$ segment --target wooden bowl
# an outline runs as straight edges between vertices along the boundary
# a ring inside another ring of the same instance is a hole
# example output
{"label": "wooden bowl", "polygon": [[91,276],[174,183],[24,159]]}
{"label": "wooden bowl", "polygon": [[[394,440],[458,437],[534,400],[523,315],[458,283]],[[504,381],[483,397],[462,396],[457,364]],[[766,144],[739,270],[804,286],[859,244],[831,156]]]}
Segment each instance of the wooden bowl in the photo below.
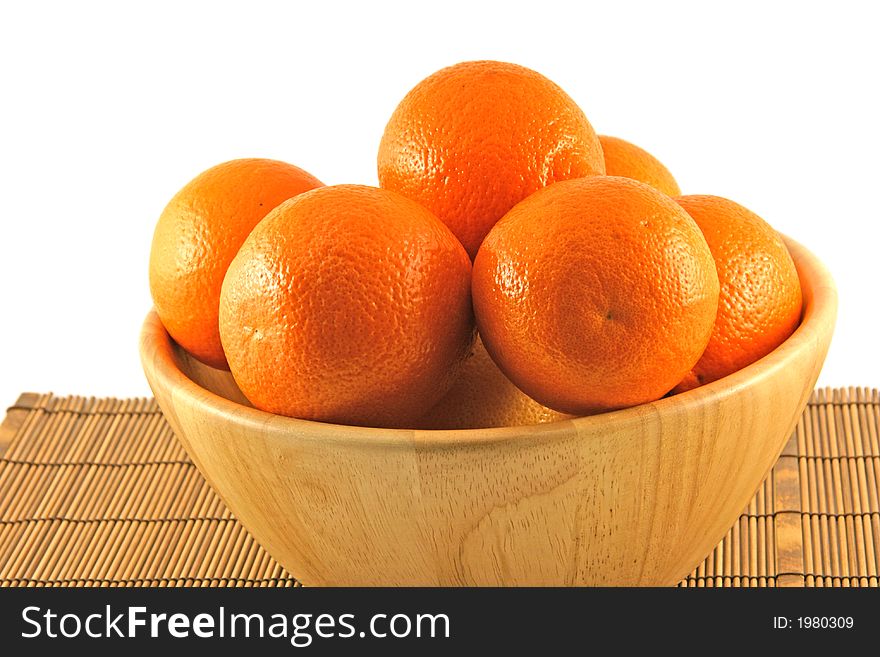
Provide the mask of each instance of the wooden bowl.
{"label": "wooden bowl", "polygon": [[763,359],[730,376],[687,393],[621,411],[541,425],[479,430],[429,431],[358,428],[288,418],[249,408],[228,373],[212,370],[188,357],[169,337],[153,311],[146,317],[140,344],[143,367],[161,409],[196,464],[236,516],[271,555],[306,585],[673,585],[692,571],[726,534],[770,470],[802,412],[824,361],[835,323],[837,300],[831,276],[810,252],[789,239],[803,288],[805,307],[802,324],[784,344]]}

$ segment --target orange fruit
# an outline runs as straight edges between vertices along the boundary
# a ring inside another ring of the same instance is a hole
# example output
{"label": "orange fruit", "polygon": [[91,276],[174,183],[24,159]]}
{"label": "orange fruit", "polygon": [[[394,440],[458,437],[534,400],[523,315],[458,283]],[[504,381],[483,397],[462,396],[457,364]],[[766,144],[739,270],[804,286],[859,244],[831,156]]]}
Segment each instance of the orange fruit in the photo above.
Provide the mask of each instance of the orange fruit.
{"label": "orange fruit", "polygon": [[615,137],[600,135],[599,139],[602,146],[606,171],[606,175],[627,177],[647,184],[661,192],[670,196],[677,196],[681,194],[679,186],[675,179],[666,167],[655,157],[643,149],[625,140]]}
{"label": "orange fruit", "polygon": [[535,71],[513,64],[491,61],[464,62],[436,72],[416,85],[397,106],[384,131],[378,153],[378,174],[381,187],[397,191],[430,209],[449,226],[473,258],[484,236],[511,207],[540,188],[559,180],[605,173],[604,162],[598,138],[582,110],[560,87]]}
{"label": "orange fruit", "polygon": [[188,183],[174,196],[161,214],[153,236],[149,269],[150,288],[156,311],[172,338],[197,359],[215,368],[227,368],[219,334],[218,313],[221,286],[228,266],[251,230],[274,207],[290,197],[322,185],[320,181],[298,167],[280,161],[254,158],[228,161],[206,170]]}
{"label": "orange fruit", "polygon": [[675,390],[680,392],[718,379],[736,371],[768,354],[788,338],[800,322],[802,307],[802,295],[798,275],[792,258],[779,234],[759,216],[739,204],[721,197],[705,195],[680,196],[675,199],[697,223],[704,235],[714,258],[721,286],[719,310],[707,348],[693,370]]}
{"label": "orange fruit", "polygon": [[718,305],[719,285],[711,253],[697,225],[673,200],[648,186],[622,177],[594,176],[557,183],[532,195],[513,208],[487,235],[474,262],[473,298],[478,330],[493,360],[520,389],[540,403],[561,412],[579,415],[652,401],[665,395],[698,361],[709,339]]}
{"label": "orange fruit", "polygon": [[417,424],[417,428],[432,429],[470,429],[528,425],[554,421],[569,417],[540,404],[523,393],[506,377],[492,360],[478,336],[470,355],[463,365],[459,376],[449,392]]}
{"label": "orange fruit", "polygon": [[452,233],[428,210],[395,192],[358,185],[320,187],[282,203],[253,230],[230,265],[221,293],[220,334],[233,376],[246,397],[259,409],[294,417],[338,423],[386,427],[409,427],[449,390],[474,338],[470,290],[471,261]]}

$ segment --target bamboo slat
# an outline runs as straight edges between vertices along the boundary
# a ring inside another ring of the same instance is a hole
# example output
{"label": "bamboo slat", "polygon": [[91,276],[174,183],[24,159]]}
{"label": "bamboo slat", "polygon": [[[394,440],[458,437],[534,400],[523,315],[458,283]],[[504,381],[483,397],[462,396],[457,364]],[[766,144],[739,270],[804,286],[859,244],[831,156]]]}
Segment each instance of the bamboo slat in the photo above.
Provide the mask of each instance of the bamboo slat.
{"label": "bamboo slat", "polygon": [[[58,397],[26,393],[9,409],[0,427],[0,586],[299,586],[295,580],[250,537],[196,470],[152,399]],[[750,586],[880,586],[880,391],[864,388],[816,390],[778,462],[728,535],[680,586],[693,587]]]}

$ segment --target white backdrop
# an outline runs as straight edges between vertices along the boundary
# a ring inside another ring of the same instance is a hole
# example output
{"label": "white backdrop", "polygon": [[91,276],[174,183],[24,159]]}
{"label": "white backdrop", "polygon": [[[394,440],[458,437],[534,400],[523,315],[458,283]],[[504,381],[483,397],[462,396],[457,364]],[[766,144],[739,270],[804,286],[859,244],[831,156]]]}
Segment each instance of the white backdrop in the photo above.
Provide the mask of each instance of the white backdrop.
{"label": "white backdrop", "polygon": [[223,160],[250,155],[294,162],[328,183],[376,183],[375,154],[385,122],[398,101],[417,81],[439,68],[465,59],[506,59],[534,68],[560,84],[583,108],[598,132],[622,136],[652,151],[674,172],[685,193],[713,193],[736,199],[819,254],[836,277],[841,303],[836,336],[819,384],[880,386],[880,349],[878,345],[880,129],[878,20],[871,3],[739,2],[721,10],[716,3],[493,3],[472,1],[434,3],[152,2],[135,9],[127,3],[3,3],[0,14],[0,406],[10,405],[21,391],[124,396],[149,394],[136,353],[139,325],[150,306],[146,266],[154,222],[173,193],[198,172]]}

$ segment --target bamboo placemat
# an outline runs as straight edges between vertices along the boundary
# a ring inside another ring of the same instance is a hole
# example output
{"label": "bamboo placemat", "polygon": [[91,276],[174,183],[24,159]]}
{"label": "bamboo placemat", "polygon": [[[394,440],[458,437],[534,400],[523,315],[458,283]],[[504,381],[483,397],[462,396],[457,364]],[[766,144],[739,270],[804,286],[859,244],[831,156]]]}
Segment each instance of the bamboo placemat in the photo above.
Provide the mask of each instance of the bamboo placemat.
{"label": "bamboo placemat", "polygon": [[[58,397],[26,393],[9,409],[0,429],[0,586],[298,586],[298,582],[262,550],[231,514],[193,466],[152,399]],[[880,560],[880,439],[880,393],[872,388],[817,389],[774,470],[724,540],[680,586],[877,586]]]}

